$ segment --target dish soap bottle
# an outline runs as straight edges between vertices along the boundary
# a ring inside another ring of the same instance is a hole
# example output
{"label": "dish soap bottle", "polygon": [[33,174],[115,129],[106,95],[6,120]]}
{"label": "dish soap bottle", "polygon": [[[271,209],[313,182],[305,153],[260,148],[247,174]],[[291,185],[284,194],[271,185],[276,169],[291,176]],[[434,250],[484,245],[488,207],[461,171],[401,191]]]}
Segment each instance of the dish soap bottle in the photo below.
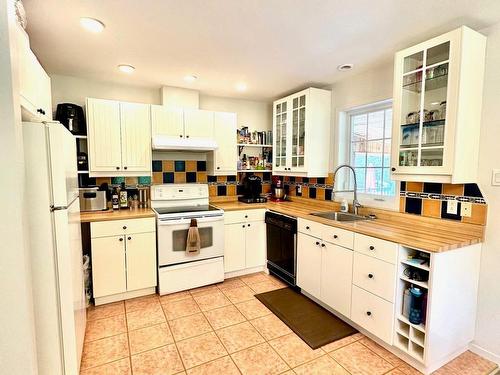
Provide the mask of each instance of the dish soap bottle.
{"label": "dish soap bottle", "polygon": [[341,204],[341,209],[340,207],[341,212],[343,212],[347,213],[349,209],[348,203],[346,199],[344,198],[343,197]]}

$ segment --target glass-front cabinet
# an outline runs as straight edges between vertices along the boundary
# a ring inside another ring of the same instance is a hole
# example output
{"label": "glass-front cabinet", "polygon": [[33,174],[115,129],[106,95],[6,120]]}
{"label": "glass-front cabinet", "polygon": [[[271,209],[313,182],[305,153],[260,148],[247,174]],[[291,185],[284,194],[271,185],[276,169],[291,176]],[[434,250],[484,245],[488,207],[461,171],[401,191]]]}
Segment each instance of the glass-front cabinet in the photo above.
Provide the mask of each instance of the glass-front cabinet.
{"label": "glass-front cabinet", "polygon": [[310,88],[275,101],[273,107],[274,156],[273,167],[273,172],[278,175],[285,175],[311,177],[326,177],[328,173],[328,165],[330,124],[331,92],[327,90]]}
{"label": "glass-front cabinet", "polygon": [[[483,75],[484,69],[485,37],[469,28],[463,27],[456,30],[397,53],[395,57],[393,134],[392,147],[392,175],[394,179],[451,182],[457,182],[462,179],[469,180],[473,178],[472,174],[456,169],[471,167],[470,163],[463,165],[456,165],[463,159],[462,152],[476,152],[471,161],[477,164],[477,147],[470,147],[478,142]],[[468,137],[471,144],[466,143]]]}

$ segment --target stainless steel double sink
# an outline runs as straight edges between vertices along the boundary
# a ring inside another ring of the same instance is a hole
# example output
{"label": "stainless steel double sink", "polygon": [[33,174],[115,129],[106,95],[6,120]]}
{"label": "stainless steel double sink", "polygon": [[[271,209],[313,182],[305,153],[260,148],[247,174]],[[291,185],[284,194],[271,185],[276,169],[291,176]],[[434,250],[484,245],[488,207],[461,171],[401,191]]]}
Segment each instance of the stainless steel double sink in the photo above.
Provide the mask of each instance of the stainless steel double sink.
{"label": "stainless steel double sink", "polygon": [[328,212],[323,212],[313,213],[310,215],[316,216],[335,221],[342,222],[349,222],[366,220],[370,220],[374,219],[367,216],[357,215],[349,213],[332,211],[326,211]]}

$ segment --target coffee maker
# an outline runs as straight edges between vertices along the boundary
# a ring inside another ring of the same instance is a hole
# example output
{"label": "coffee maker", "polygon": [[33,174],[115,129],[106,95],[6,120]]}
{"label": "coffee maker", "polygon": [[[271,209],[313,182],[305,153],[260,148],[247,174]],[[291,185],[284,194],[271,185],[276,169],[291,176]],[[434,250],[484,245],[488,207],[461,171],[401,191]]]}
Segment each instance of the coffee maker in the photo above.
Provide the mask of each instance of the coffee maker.
{"label": "coffee maker", "polygon": [[267,200],[267,198],[261,196],[262,190],[262,183],[261,178],[255,175],[246,175],[243,180],[243,195],[238,198],[239,201],[246,203],[265,203]]}

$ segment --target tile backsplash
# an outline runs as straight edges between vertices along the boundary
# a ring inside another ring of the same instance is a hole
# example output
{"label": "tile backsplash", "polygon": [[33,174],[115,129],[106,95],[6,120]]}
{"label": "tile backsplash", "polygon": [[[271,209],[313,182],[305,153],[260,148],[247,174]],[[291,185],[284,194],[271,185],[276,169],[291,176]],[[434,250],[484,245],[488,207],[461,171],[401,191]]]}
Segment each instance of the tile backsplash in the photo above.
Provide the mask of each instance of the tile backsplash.
{"label": "tile backsplash", "polygon": [[316,178],[298,177],[288,176],[282,177],[286,192],[291,196],[297,196],[314,199],[325,200],[332,200],[333,184],[333,173],[329,173],[328,177],[324,178]]}
{"label": "tile backsplash", "polygon": [[[464,222],[484,225],[486,223],[487,209],[487,204],[480,190],[476,184],[449,184],[433,183],[411,182],[400,182],[400,212],[402,212],[430,217],[455,220]],[[462,202],[470,202],[472,205],[471,217],[462,217],[460,214]],[[457,201],[457,214],[451,214],[447,213],[447,208],[450,201]]]}

